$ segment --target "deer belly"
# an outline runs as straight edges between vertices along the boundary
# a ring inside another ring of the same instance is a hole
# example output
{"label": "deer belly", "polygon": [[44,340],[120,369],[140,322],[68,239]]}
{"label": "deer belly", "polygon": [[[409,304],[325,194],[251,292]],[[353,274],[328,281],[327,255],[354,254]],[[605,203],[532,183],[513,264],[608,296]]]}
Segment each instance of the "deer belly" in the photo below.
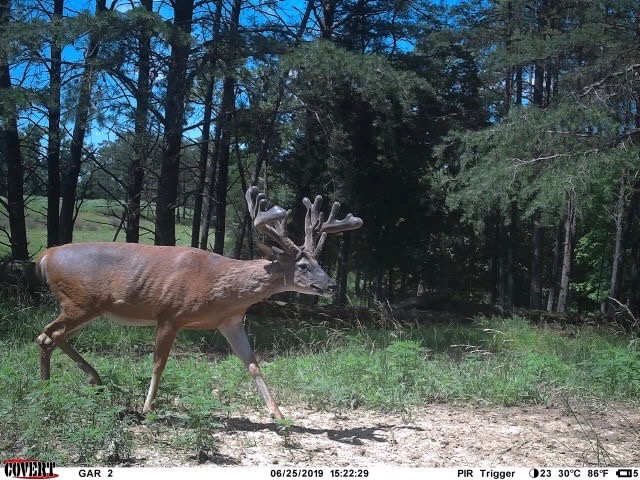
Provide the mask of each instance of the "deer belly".
{"label": "deer belly", "polygon": [[128,326],[155,326],[157,323],[157,321],[152,319],[148,319],[129,317],[119,315],[109,312],[104,315],[112,321],[121,325]]}

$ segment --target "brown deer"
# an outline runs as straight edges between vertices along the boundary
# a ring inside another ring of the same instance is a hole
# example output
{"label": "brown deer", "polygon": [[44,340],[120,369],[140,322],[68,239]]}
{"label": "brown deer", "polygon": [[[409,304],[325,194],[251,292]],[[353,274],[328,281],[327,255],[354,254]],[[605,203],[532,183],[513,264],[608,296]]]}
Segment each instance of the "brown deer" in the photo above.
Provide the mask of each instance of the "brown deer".
{"label": "brown deer", "polygon": [[40,357],[41,379],[49,380],[51,352],[58,346],[85,372],[91,384],[99,385],[101,380],[97,372],[68,342],[68,338],[99,316],[106,316],[121,324],[147,326],[156,325],[156,335],[152,378],[142,413],[152,410],[160,379],[179,329],[219,329],[253,377],[273,419],[283,417],[265,382],[243,327],[243,318],[248,307],[278,292],[293,291],[315,295],[330,296],[335,292],[336,284],[316,262],[328,234],[360,228],[362,220],[349,214],[342,221],[335,218],[340,204],[334,203],[329,216],[325,222],[321,208],[322,198],[318,195],[313,203],[306,197],[303,202],[306,207],[304,246],[298,246],[287,236],[286,225],[290,212],[276,206],[266,209],[267,197],[256,187],[251,187],[245,194],[255,229],[275,241],[279,247],[259,246],[266,258],[259,260],[236,260],[198,249],[169,246],[151,246],[127,243],[79,243],[50,248],[41,255],[38,264],[39,272],[59,301],[61,308],[60,315],[44,328],[44,332],[36,340],[41,349]]}

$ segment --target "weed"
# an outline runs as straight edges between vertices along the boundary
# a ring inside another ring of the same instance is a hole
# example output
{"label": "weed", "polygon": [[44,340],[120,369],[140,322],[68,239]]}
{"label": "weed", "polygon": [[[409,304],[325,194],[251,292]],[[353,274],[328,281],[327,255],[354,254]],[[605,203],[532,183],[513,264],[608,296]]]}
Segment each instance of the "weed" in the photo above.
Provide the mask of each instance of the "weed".
{"label": "weed", "polygon": [[194,453],[192,457],[200,463],[205,463],[211,459],[216,455],[218,450],[214,434],[218,430],[224,425],[215,417],[220,409],[219,403],[212,399],[200,396],[188,396],[181,399],[183,408],[187,415],[187,427],[192,431],[193,440],[190,446]]}
{"label": "weed", "polygon": [[278,427],[278,432],[284,439],[284,446],[287,448],[297,448],[300,446],[292,440],[292,428],[296,422],[292,419],[286,417],[275,420]]}

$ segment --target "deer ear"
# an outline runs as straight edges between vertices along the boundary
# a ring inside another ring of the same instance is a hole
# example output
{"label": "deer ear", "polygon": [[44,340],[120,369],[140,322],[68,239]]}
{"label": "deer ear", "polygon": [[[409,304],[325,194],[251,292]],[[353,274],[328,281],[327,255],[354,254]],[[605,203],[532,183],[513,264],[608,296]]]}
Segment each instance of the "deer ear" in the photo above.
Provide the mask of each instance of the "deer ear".
{"label": "deer ear", "polygon": [[291,257],[283,250],[275,246],[268,246],[260,242],[256,242],[256,245],[263,255],[264,258],[268,260],[273,262],[290,260]]}
{"label": "deer ear", "polygon": [[272,248],[262,243],[258,242],[256,242],[256,246],[260,251],[265,259],[272,261],[274,261],[277,259],[276,255],[272,249]]}

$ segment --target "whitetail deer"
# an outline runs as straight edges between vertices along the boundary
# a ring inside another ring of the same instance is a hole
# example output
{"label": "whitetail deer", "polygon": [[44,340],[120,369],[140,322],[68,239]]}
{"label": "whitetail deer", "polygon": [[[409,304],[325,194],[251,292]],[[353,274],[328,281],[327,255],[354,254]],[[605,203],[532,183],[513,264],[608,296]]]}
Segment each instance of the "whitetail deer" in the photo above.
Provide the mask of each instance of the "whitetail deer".
{"label": "whitetail deer", "polygon": [[119,323],[131,325],[157,325],[152,378],[143,409],[144,414],[153,407],[161,375],[165,367],[170,350],[180,329],[218,329],[247,367],[273,418],[283,417],[265,382],[243,327],[243,318],[248,307],[278,292],[291,291],[331,297],[337,286],[317,262],[327,234],[360,228],[362,220],[349,214],[342,220],[335,219],[340,204],[334,203],[326,222],[321,211],[322,198],[318,195],[313,204],[305,197],[306,212],[304,245],[299,247],[287,236],[286,225],[290,212],[275,205],[266,211],[266,196],[255,186],[246,191],[248,207],[256,230],[274,240],[280,247],[260,245],[265,260],[236,260],[194,248],[117,243],[79,243],[50,248],[41,255],[38,265],[39,272],[61,304],[60,316],[45,327],[37,342],[41,349],[40,360],[41,378],[47,380],[50,376],[50,361],[52,352],[57,345],[85,372],[91,384],[98,385],[102,382],[97,372],[66,340],[98,316],[107,316]]}

